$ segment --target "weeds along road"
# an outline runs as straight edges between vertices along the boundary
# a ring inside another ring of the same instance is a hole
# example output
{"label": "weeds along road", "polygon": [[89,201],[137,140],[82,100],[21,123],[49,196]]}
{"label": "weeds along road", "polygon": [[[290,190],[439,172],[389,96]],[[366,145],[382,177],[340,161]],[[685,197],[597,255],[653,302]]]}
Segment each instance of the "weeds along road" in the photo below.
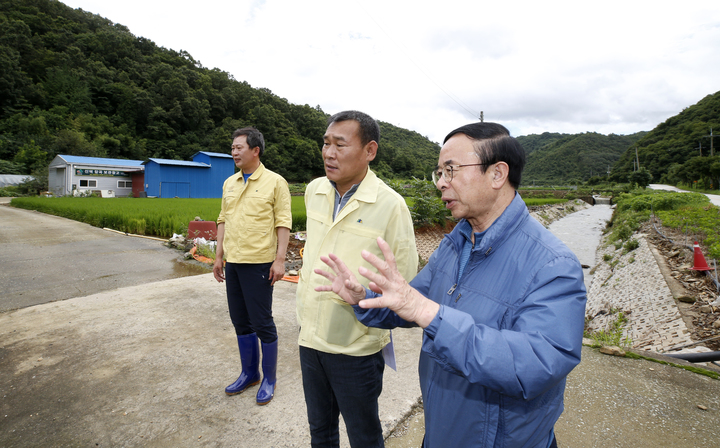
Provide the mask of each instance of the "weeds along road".
{"label": "weeds along road", "polygon": [[[0,204],[0,240],[2,247],[0,254],[0,312],[59,300],[63,300],[118,288],[209,272],[201,267],[182,262],[180,253],[163,245],[160,241],[121,235],[67,219],[12,207],[6,204]],[[4,203],[10,201],[6,198],[2,198]]]}

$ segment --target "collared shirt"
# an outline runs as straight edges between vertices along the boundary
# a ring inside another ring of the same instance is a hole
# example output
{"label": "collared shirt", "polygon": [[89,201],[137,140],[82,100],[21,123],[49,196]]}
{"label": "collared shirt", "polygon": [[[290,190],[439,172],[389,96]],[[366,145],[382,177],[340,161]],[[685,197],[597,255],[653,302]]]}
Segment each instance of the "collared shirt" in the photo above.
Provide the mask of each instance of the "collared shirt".
{"label": "collared shirt", "polygon": [[[316,179],[307,186],[305,196],[307,215],[307,239],[304,249],[304,259],[297,291],[297,315],[300,326],[299,345],[328,353],[362,356],[378,353],[389,341],[389,330],[369,328],[357,321],[353,308],[332,292],[316,292],[315,287],[327,283],[326,278],[314,273],[314,269],[328,269],[319,257],[333,253],[343,260],[350,270],[356,274],[359,266],[374,270],[361,256],[361,250],[367,250],[382,259],[376,240],[379,235],[387,241],[395,256],[399,271],[408,281],[417,274],[418,258],[411,215],[403,198],[369,171],[345,206],[333,217],[335,206],[336,191],[327,178]],[[358,281],[366,287],[369,282],[366,278],[358,275]]]}
{"label": "collared shirt", "polygon": [[336,217],[339,212],[347,203],[356,191],[360,184],[356,184],[351,187],[342,197],[337,189],[337,185],[334,181],[330,181],[335,190],[335,203],[333,215],[333,221]]}
{"label": "collared shirt", "polygon": [[277,253],[277,227],[292,228],[292,218],[290,194],[287,182],[279,175],[267,169],[261,164],[245,182],[241,171],[226,180],[223,186],[222,208],[217,223],[225,223],[225,230],[223,244],[224,253],[228,262],[256,264],[275,261]]}

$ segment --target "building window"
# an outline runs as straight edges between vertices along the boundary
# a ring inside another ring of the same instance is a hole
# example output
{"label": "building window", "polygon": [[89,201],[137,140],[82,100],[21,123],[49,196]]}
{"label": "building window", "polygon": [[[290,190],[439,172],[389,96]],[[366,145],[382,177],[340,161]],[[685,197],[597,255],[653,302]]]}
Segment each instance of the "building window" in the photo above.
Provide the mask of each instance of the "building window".
{"label": "building window", "polygon": [[118,181],[117,186],[118,184],[118,188],[132,188],[132,181]]}
{"label": "building window", "polygon": [[81,179],[79,182],[80,187],[91,188],[96,188],[97,186],[97,180]]}

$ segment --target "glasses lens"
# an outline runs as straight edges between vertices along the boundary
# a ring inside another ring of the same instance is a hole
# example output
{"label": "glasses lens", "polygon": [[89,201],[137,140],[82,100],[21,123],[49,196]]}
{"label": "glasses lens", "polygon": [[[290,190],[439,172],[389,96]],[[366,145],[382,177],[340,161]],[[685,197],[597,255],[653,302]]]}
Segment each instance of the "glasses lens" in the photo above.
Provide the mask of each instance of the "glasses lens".
{"label": "glasses lens", "polygon": [[434,184],[437,184],[439,180],[440,175],[439,174],[438,170],[434,170],[432,173],[432,179]]}

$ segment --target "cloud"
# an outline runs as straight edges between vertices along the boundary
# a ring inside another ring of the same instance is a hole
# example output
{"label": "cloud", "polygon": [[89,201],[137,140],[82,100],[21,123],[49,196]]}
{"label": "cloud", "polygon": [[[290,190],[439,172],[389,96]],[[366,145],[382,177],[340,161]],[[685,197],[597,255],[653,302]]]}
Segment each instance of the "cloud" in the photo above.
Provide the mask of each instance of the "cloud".
{"label": "cloud", "polygon": [[176,1],[171,6],[159,0],[112,2],[101,0],[65,0],[70,7],[79,7],[127,26],[135,35],[147,37],[163,47],[187,51],[207,68],[217,67],[256,87],[264,87],[296,104],[320,105],[329,114],[345,109],[360,109],[383,121],[417,131],[438,143],[453,128],[477,119],[482,110],[486,119],[503,123],[516,135],[546,132],[594,132],[622,134],[648,130],[720,88],[720,2],[697,0],[681,5],[665,0],[607,1],[600,3],[555,0],[494,2],[451,0],[429,6],[376,0],[337,1],[235,0]]}

